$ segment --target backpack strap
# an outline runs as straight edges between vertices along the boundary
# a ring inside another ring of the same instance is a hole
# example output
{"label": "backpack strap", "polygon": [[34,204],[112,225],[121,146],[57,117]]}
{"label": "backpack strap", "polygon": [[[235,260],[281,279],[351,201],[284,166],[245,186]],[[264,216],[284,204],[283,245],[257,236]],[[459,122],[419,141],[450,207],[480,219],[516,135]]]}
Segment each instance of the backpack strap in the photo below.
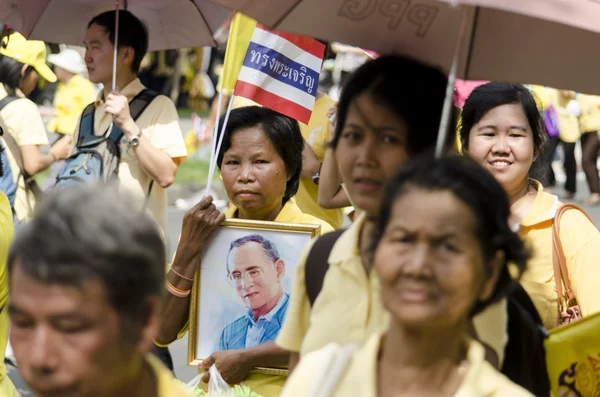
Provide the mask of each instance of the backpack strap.
{"label": "backpack strap", "polygon": [[346,229],[341,229],[323,235],[315,241],[307,257],[305,269],[305,285],[309,302],[312,307],[322,288],[325,275],[329,267],[328,259],[331,251],[335,243]]}
{"label": "backpack strap", "polygon": [[14,96],[9,95],[0,100],[0,110],[2,110],[5,106],[14,101],[20,98],[16,96]]}
{"label": "backpack strap", "polygon": [[94,124],[95,102],[93,102],[86,106],[82,114],[79,127],[78,142],[80,142],[83,138],[91,136],[93,134]]}
{"label": "backpack strap", "polygon": [[[152,101],[159,95],[158,93],[149,89],[143,89],[137,96],[133,98],[129,104],[130,114],[134,121],[138,119],[138,118]],[[123,133],[120,128],[113,124],[112,129],[108,138],[109,139],[116,143],[119,142],[123,135]]]}

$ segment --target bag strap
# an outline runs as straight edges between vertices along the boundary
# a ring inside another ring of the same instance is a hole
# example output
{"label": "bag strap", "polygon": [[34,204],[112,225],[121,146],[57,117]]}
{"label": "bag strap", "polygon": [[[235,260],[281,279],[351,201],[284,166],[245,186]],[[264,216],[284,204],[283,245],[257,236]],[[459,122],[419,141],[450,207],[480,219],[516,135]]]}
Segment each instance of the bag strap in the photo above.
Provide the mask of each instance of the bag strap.
{"label": "bag strap", "polygon": [[[560,221],[564,213],[570,209],[580,211],[592,224],[593,222],[587,213],[580,207],[574,204],[564,204],[557,209],[552,226],[553,256],[554,275],[559,304],[559,312],[562,312],[570,306],[570,304],[576,302],[576,297],[572,291],[567,267],[566,258],[560,237]],[[563,293],[563,285],[564,287],[564,296]],[[566,307],[562,307],[566,303]]]}
{"label": "bag strap", "polygon": [[92,135],[94,127],[94,116],[96,107],[95,106],[95,102],[94,102],[87,105],[82,114],[80,123],[79,127],[78,142],[81,142],[81,139]]}
{"label": "bag strap", "polygon": [[[43,192],[35,180],[25,169],[22,153],[19,145],[9,131],[7,131],[2,136],[19,169],[20,173],[23,177],[25,182],[25,187],[32,192],[35,198],[39,200],[43,196]],[[14,96],[7,96],[0,101],[0,110],[10,103],[21,98]]]}
{"label": "bag strap", "polygon": [[335,243],[346,229],[341,229],[323,235],[315,241],[307,257],[305,269],[305,285],[309,302],[312,307],[322,288],[325,275],[329,267],[328,259],[331,251]]}

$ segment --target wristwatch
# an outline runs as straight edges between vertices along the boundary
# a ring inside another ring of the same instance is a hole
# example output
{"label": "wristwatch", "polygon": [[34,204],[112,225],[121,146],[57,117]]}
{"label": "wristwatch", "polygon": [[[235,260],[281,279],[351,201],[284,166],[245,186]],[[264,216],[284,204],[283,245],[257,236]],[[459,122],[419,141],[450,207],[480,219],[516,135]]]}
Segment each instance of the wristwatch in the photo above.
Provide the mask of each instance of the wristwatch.
{"label": "wristwatch", "polygon": [[322,164],[319,167],[319,169],[311,178],[313,182],[315,185],[319,185],[320,179],[320,172]]}
{"label": "wristwatch", "polygon": [[129,146],[130,148],[134,148],[138,146],[140,142],[141,134],[141,130],[139,133],[130,138],[128,147]]}

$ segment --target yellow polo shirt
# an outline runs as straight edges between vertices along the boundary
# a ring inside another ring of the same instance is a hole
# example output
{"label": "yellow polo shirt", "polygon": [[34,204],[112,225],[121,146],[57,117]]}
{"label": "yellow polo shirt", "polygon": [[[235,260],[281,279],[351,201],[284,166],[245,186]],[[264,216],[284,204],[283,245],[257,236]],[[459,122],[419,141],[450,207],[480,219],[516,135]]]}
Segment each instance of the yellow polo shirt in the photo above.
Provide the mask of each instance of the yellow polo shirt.
{"label": "yellow polo shirt", "polygon": [[[312,149],[319,162],[323,162],[327,146],[331,138],[329,127],[329,121],[327,115],[328,111],[336,104],[328,95],[324,95],[316,100],[309,124],[307,125],[300,123],[300,129],[304,139]],[[324,220],[337,229],[342,228],[344,219],[342,209],[329,210],[322,207],[318,204],[318,186],[313,182],[311,178],[301,178],[299,188],[295,198],[297,204],[303,212]]]}
{"label": "yellow polo shirt", "polygon": [[[243,383],[249,387],[254,391],[264,397],[279,397],[287,378],[286,376],[271,375],[259,373],[250,373]],[[324,221],[313,216],[303,213],[294,202],[290,200],[285,204],[275,220],[275,222],[287,223],[304,224],[321,225],[320,233],[322,234],[330,232],[334,230],[331,225]],[[225,212],[226,218],[236,218],[237,207],[231,207]],[[184,327],[179,333],[177,339],[182,338],[189,329],[189,324],[186,323]],[[299,260],[304,263],[305,258]],[[288,312],[287,317],[289,314],[289,307]]]}
{"label": "yellow polo shirt", "polygon": [[559,137],[561,141],[571,143],[577,142],[581,136],[578,116],[571,114],[566,110],[567,106],[571,100],[571,98],[566,98],[561,94],[559,90],[553,88],[533,85],[529,88],[533,93],[540,109],[545,110],[551,105],[553,105],[558,115],[559,129]]}
{"label": "yellow polo shirt", "polygon": [[0,315],[0,396],[5,397],[18,397],[17,393],[11,381],[7,376],[6,369],[4,362],[4,357],[8,339],[9,329],[9,324],[8,311],[6,307],[8,299],[8,274],[6,262],[10,244],[13,236],[13,229],[12,212],[7,197],[0,191],[0,308],[2,308]]}
{"label": "yellow polo shirt", "polygon": [[[305,281],[306,260],[312,245],[307,246],[297,268],[286,317],[276,343],[284,349],[304,355],[334,342],[339,344],[362,343],[372,334],[387,328],[389,321],[389,316],[381,301],[379,280],[375,271],[366,274],[359,252],[359,235],[367,216],[363,213],[351,227],[341,235],[334,245],[328,260],[330,266],[324,278],[322,289],[311,309],[306,290]],[[494,350],[502,363],[507,337],[506,333],[507,323],[506,305],[503,301],[489,307],[474,318],[475,327],[479,338]]]}
{"label": "yellow polo shirt", "polygon": [[188,392],[181,386],[176,383],[172,374],[158,359],[151,355],[147,355],[146,360],[154,372],[157,388],[157,393],[158,397],[192,397],[192,394]]}
{"label": "yellow polo shirt", "polygon": [[581,106],[581,114],[579,119],[581,132],[586,133],[600,130],[600,96],[597,96],[580,94],[576,97]]}
{"label": "yellow polo shirt", "polygon": [[[142,133],[150,142],[153,146],[170,156],[177,164],[181,163],[187,154],[182,132],[180,128],[178,115],[174,104],[167,96],[159,95],[148,106],[136,121]],[[118,170],[120,188],[131,192],[139,201],[140,209],[142,207],[150,186],[151,179],[142,168],[133,150],[128,151],[126,140],[121,139],[121,159]],[[167,198],[166,191],[158,183],[154,183],[148,203],[148,209],[166,235],[167,212]],[[94,135],[103,135],[112,123],[112,116],[104,111],[105,104],[102,91],[96,101],[96,108],[94,116]],[[127,97],[129,102],[145,88],[139,79],[135,79],[122,90],[121,94]],[[76,153],[76,146],[79,126],[77,126],[69,155]]]}
{"label": "yellow polo shirt", "polygon": [[[552,253],[552,223],[558,207],[562,205],[556,196],[544,192],[542,186],[536,182],[538,191],[532,207],[526,217],[521,221],[519,234],[532,250],[532,256],[529,260],[527,268],[521,279],[521,283],[532,299],[547,329],[556,327],[558,307],[554,276]],[[560,231],[560,236],[567,261],[567,266],[572,289],[580,306],[583,315],[587,316],[600,311],[600,295],[599,291],[600,269],[598,265],[598,247],[600,247],[600,232],[580,211],[570,210],[565,212],[561,220]]]}
{"label": "yellow polo shirt", "polygon": [[[528,397],[532,395],[495,370],[485,359],[485,350],[477,341],[467,340],[467,369],[461,384],[453,397]],[[356,396],[365,397],[375,397],[379,396],[378,387],[378,370],[379,354],[381,349],[382,335],[374,334],[351,357],[341,377],[329,396],[336,397]],[[340,353],[342,346],[335,344],[331,344],[326,347],[304,356],[290,377],[283,392],[281,397],[309,397],[313,394],[312,390],[314,383],[321,378],[324,364],[331,360],[335,360],[335,355]]]}
{"label": "yellow polo shirt", "polygon": [[49,122],[47,127],[49,132],[56,132],[61,134],[72,135],[75,131],[79,118],[87,105],[95,101],[96,97],[96,90],[93,84],[85,78],[79,75],[74,75],[66,84],[61,82],[58,84],[53,103],[57,115]]}
{"label": "yellow polo shirt", "polygon": [[[43,146],[49,143],[44,124],[36,104],[27,98],[19,91],[17,91],[17,96],[23,97],[8,104],[0,111],[0,115],[3,119],[10,133],[19,146],[32,145]],[[19,182],[15,200],[14,208],[17,220],[22,221],[33,215],[33,211],[35,204],[35,199],[32,193],[27,194],[23,178],[20,178],[20,170],[14,158],[8,149],[8,159],[14,179]],[[0,100],[8,95],[3,85],[0,83]]]}

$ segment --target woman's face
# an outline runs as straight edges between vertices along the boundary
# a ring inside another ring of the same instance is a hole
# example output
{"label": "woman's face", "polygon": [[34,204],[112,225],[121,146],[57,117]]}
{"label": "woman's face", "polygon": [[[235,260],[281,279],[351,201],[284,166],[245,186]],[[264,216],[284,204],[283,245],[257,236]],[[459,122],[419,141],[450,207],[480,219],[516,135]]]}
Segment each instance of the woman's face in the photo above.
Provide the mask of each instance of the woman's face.
{"label": "woman's face", "polygon": [[259,127],[253,127],[236,131],[233,135],[231,141],[231,147],[225,152],[221,168],[221,173],[226,191],[230,201],[243,213],[251,217],[260,218],[262,214],[269,213],[281,205],[289,177],[284,163],[266,134]]}
{"label": "woman's face", "polygon": [[385,184],[409,158],[406,146],[408,127],[404,121],[390,110],[378,104],[372,100],[369,94],[363,94],[350,103],[347,115],[335,153],[341,177],[351,197],[352,203],[372,217],[378,213],[383,194]]}
{"label": "woman's face", "polygon": [[381,289],[384,305],[391,313],[395,321],[405,327],[413,328],[434,327],[444,328],[458,326],[468,318],[476,301],[487,299],[492,295],[496,277],[486,277],[480,243],[477,236],[476,219],[469,207],[448,191],[434,191],[412,188],[397,198],[392,208],[390,219],[375,252],[374,262],[381,281]]}
{"label": "woman's face", "polygon": [[521,104],[505,104],[492,109],[485,114],[478,123],[471,128],[469,136],[468,144],[465,150],[472,158],[493,174],[509,194],[527,183],[528,173],[537,154],[534,145],[533,133]]}

